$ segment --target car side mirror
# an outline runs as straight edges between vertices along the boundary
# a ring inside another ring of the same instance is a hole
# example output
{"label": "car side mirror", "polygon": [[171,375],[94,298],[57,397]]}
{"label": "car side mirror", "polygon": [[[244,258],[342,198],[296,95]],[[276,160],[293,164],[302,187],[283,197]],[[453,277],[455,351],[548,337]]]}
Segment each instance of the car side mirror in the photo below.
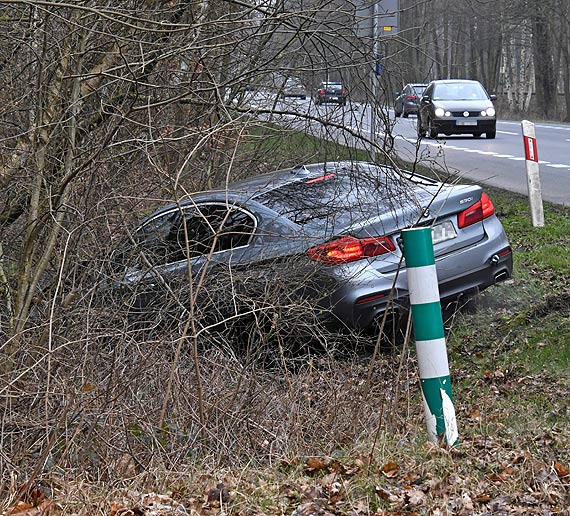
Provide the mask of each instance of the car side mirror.
{"label": "car side mirror", "polygon": [[491,101],[496,101],[497,99],[497,95],[495,94],[491,94],[489,97]]}

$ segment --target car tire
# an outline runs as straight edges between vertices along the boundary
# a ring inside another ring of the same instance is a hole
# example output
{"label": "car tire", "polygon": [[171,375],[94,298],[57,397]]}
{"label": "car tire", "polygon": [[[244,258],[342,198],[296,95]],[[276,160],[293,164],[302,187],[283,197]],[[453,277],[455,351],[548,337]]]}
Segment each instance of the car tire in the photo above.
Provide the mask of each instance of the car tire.
{"label": "car tire", "polygon": [[402,114],[402,115],[404,118],[408,118],[409,114],[410,113],[408,113],[404,110]]}
{"label": "car tire", "polygon": [[400,117],[402,114],[402,113],[398,111],[395,109],[394,108],[394,112],[395,118],[396,118]]}
{"label": "car tire", "polygon": [[474,132],[476,133],[473,133],[473,137],[476,138],[480,138],[482,133],[478,132]]}
{"label": "car tire", "polygon": [[495,139],[496,135],[496,130],[491,130],[493,131],[487,131],[486,134],[486,138],[489,139]]}
{"label": "car tire", "polygon": [[418,138],[422,138],[426,136],[426,131],[423,129],[421,121],[421,119],[418,115],[417,122],[417,132]]}
{"label": "car tire", "polygon": [[428,119],[428,125],[429,137],[432,139],[436,139],[438,135],[438,133],[437,129],[433,126],[432,127],[432,123],[431,119]]}

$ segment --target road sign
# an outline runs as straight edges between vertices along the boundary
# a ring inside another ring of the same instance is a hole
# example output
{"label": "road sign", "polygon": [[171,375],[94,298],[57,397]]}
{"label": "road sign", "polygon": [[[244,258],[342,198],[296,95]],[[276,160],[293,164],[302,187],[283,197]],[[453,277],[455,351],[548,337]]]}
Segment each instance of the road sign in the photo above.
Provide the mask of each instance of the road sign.
{"label": "road sign", "polygon": [[[357,34],[362,37],[370,38],[374,31],[377,37],[395,36],[399,30],[399,24],[400,0],[357,0],[354,2],[355,8],[355,18]],[[373,31],[374,17],[374,7],[376,10],[376,24],[377,30]]]}

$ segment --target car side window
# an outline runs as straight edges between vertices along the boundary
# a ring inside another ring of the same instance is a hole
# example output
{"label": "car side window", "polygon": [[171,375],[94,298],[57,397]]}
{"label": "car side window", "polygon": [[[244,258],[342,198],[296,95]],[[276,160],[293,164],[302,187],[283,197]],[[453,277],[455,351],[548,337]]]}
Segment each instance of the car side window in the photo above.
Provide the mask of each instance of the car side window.
{"label": "car side window", "polygon": [[238,208],[220,204],[201,207],[202,215],[207,219],[209,224],[217,236],[214,251],[217,252],[229,250],[248,245],[256,228],[255,218],[246,211]]}
{"label": "car side window", "polygon": [[255,219],[245,210],[221,204],[207,204],[184,208],[183,214],[177,209],[152,219],[142,226],[137,232],[136,239],[139,249],[144,255],[145,260],[153,266],[164,265],[208,254],[212,251],[217,252],[229,250],[247,245],[252,237],[256,227]]}

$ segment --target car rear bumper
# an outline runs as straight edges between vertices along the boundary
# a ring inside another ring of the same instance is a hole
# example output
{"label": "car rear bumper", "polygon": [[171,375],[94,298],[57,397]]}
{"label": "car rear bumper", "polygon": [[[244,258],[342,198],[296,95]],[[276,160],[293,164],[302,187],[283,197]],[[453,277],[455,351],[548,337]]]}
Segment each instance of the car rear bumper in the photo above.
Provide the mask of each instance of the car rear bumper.
{"label": "car rear bumper", "polygon": [[323,95],[316,98],[316,102],[319,103],[333,103],[344,104],[346,101],[346,97],[344,96],[327,95]]}
{"label": "car rear bumper", "polygon": [[[481,291],[496,283],[511,278],[513,269],[513,259],[509,244],[500,222],[495,217],[485,223],[485,236],[480,242],[436,259],[440,298],[442,300],[456,298],[465,293]],[[362,273],[352,277],[328,298],[324,300],[322,306],[328,309],[334,325],[341,325],[361,329],[370,328],[387,310],[399,313],[408,309],[409,304],[406,268],[402,266],[401,270],[385,274],[378,273],[375,275],[364,269]],[[499,252],[509,249],[500,257]]]}

